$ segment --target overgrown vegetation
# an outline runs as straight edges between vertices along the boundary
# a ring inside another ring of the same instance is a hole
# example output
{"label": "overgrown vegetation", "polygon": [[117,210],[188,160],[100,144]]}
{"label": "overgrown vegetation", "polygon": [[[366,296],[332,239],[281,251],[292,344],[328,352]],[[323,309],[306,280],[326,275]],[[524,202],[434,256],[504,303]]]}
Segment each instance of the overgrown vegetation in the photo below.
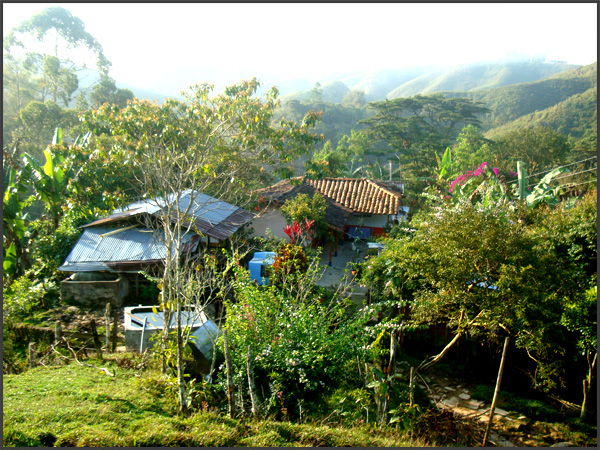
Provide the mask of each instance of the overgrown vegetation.
{"label": "overgrown vegetation", "polygon": [[[194,86],[185,100],[167,100],[162,106],[136,99],[113,85],[101,47],[64,8],[51,8],[27,21],[5,41],[5,73],[3,245],[4,444],[18,446],[269,446],[273,445],[350,446],[477,445],[481,436],[472,423],[432,407],[426,393],[397,367],[400,361],[422,373],[449,355],[455,344],[465,338],[488,349],[497,349],[505,336],[512,342],[507,370],[537,393],[534,399],[503,390],[503,406],[541,422],[561,421],[577,444],[591,444],[597,410],[594,393],[597,365],[597,210],[594,120],[595,67],[540,82],[449,98],[442,95],[423,95],[367,104],[361,92],[345,92],[342,104],[324,103],[321,85],[315,85],[307,101],[290,100],[280,110],[276,87],[257,99],[258,79],[229,86],[223,95],[211,96],[211,85]],[[58,292],[65,274],[57,270],[81,234],[79,227],[130,201],[146,197],[175,198],[149,226],[162,231],[166,244],[165,271],[142,288],[138,300],[156,302],[161,310],[180,319],[183,308],[218,303],[224,306],[223,335],[215,344],[216,357],[207,378],[193,372],[188,328],[165,329],[151,358],[147,355],[105,355],[103,363],[76,352],[40,338],[36,350],[47,367],[28,368],[26,334],[18,331],[21,324],[48,324],[50,316],[67,308]],[[191,260],[182,257],[183,236],[195,229],[178,203],[186,193],[209,194],[243,207],[250,204],[252,191],[302,168],[310,178],[363,176],[386,179],[385,158],[401,164],[388,176],[405,184],[411,220],[392,228],[381,253],[353,266],[361,274],[354,280],[342,278],[335,293],[316,285],[321,271],[318,246],[331,236],[325,217],[326,201],[321,194],[297,196],[282,207],[290,242],[250,238],[241,231],[216,252],[201,244]],[[79,98],[79,113],[68,108],[77,83],[76,70],[54,56],[29,54],[23,62],[9,56],[19,34],[38,30],[42,38],[59,23],[67,24],[55,30],[66,42],[88,48],[97,59],[103,78],[88,96]],[[251,281],[244,263],[257,247],[276,252],[265,287]],[[429,327],[441,325],[449,331],[442,345],[427,346],[439,354],[408,355],[401,339],[425,342]],[[554,89],[570,103],[568,116],[544,122],[531,108],[557,102],[547,91]],[[524,116],[526,110],[533,114],[514,129],[490,139],[478,128]],[[369,288],[369,299],[360,306],[348,299],[351,280]],[[473,395],[489,401],[492,386],[480,385]],[[569,414],[556,408],[556,403],[570,406]],[[532,95],[535,101],[523,103],[522,94]],[[503,91],[509,102],[501,108]]]}

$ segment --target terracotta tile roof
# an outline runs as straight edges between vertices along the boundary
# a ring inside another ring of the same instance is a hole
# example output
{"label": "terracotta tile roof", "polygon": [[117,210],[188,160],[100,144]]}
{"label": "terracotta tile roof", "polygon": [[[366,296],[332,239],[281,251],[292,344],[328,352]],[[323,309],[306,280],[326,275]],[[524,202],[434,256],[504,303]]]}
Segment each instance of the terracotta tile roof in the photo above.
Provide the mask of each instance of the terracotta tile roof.
{"label": "terracotta tile roof", "polygon": [[304,182],[314,187],[325,196],[339,203],[357,213],[384,214],[397,214],[399,206],[401,205],[402,192],[395,190],[392,184],[379,181],[375,181],[364,178],[325,178],[318,180],[312,180],[306,179]]}
{"label": "terracotta tile roof", "polygon": [[[269,187],[257,190],[256,192],[262,198],[281,205],[287,200],[295,197],[300,194],[305,194],[312,197],[317,190],[315,187],[303,182],[300,177],[292,179],[293,183],[289,180],[283,180]],[[348,218],[354,211],[333,200],[326,196],[324,196],[326,204],[325,221],[331,226],[342,231]]]}
{"label": "terracotta tile roof", "polygon": [[[327,201],[341,209],[345,212],[379,214],[397,214],[401,204],[402,188],[392,182],[375,181],[364,178],[325,178],[318,180],[303,179],[299,177],[290,180],[283,180],[269,187],[257,190],[259,195],[277,203],[282,204],[288,199],[303,193],[313,196],[314,190],[319,191],[325,197]],[[345,213],[344,221],[348,217]]]}

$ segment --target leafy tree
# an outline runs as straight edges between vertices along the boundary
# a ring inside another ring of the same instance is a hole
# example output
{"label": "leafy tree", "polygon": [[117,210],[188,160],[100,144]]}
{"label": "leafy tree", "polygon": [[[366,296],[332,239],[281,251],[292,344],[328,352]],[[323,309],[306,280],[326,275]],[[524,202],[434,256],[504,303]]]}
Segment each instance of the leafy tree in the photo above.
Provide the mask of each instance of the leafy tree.
{"label": "leafy tree", "polygon": [[[560,319],[560,305],[548,288],[548,281],[557,274],[546,264],[546,256],[536,250],[536,240],[518,222],[518,214],[502,209],[480,210],[467,202],[457,209],[438,207],[429,214],[422,213],[410,223],[414,228],[398,239],[389,239],[381,255],[369,261],[363,280],[382,295],[400,299],[410,306],[412,323],[417,324],[446,323],[455,330],[455,337],[440,354],[424,361],[419,370],[424,370],[441,359],[451,346],[463,335],[481,336],[494,342],[502,334],[512,335],[518,345],[527,348],[535,358],[536,349],[526,337],[536,330],[540,335]],[[544,351],[552,353],[547,346]]]}
{"label": "leafy tree", "polygon": [[527,128],[510,132],[498,139],[498,144],[501,154],[506,156],[508,160],[514,163],[519,160],[525,162],[528,172],[534,175],[560,165],[564,162],[570,150],[567,137],[551,129],[544,127],[536,127],[531,129]]}
{"label": "leafy tree", "polygon": [[100,81],[94,86],[90,95],[90,100],[92,107],[96,108],[105,103],[114,104],[123,109],[127,105],[127,101],[134,98],[134,94],[128,89],[117,88],[114,80],[106,75],[102,75]]}
{"label": "leafy tree", "polygon": [[25,67],[28,67],[31,73],[38,76],[38,92],[40,100],[44,102],[48,96],[55,102],[62,101],[64,106],[68,107],[72,96],[78,87],[78,79],[73,66],[69,67],[62,67],[60,60],[55,56],[32,53],[27,56],[24,63]]}
{"label": "leafy tree", "polygon": [[455,173],[473,169],[483,161],[493,162],[495,167],[499,167],[499,163],[504,163],[501,168],[504,169],[504,165],[508,161],[502,161],[496,155],[493,142],[483,136],[475,125],[470,124],[463,128],[458,136],[456,145],[452,147],[454,158],[454,163],[453,168]]}
{"label": "leafy tree", "polygon": [[369,103],[370,107],[375,110],[375,116],[359,121],[368,127],[366,131],[369,136],[384,141],[395,152],[399,153],[401,162],[405,168],[409,168],[418,176],[429,174],[430,168],[435,165],[435,156],[453,143],[462,127],[471,124],[475,125],[479,123],[478,115],[488,112],[486,108],[467,99],[453,98],[446,99],[441,95],[424,96],[419,95],[409,98],[402,98]]}
{"label": "leafy tree", "polygon": [[325,198],[319,192],[315,192],[312,197],[305,194],[300,194],[293,198],[287,199],[281,209],[288,225],[291,225],[297,222],[302,225],[308,221],[313,222],[312,229],[316,235],[317,239],[325,239],[328,235],[328,227],[325,220],[326,204]]}
{"label": "leafy tree", "polygon": [[67,10],[61,7],[50,7],[26,20],[10,31],[3,41],[4,50],[9,51],[14,47],[25,47],[23,36],[33,36],[39,41],[43,41],[49,34],[55,36],[55,57],[58,58],[59,38],[63,48],[79,48],[84,47],[97,56],[96,66],[101,73],[107,74],[111,64],[105,56],[101,45],[94,37],[85,30],[85,26],[82,20],[74,16]]}
{"label": "leafy tree", "polygon": [[321,84],[317,81],[314,86],[311,90],[311,96],[314,100],[318,101],[322,101],[322,93]]}

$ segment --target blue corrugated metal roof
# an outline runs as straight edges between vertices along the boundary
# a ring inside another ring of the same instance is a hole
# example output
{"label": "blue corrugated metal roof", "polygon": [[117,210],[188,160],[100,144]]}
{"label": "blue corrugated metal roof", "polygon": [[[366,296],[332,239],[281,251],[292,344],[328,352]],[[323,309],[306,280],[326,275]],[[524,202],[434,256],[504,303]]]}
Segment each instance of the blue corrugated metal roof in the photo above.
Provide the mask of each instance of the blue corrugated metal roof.
{"label": "blue corrugated metal roof", "polygon": [[[212,225],[217,225],[240,208],[210,196],[190,189],[183,192],[179,200],[179,209],[184,213],[191,202],[192,204],[188,213],[195,218],[200,218],[208,222]],[[160,210],[161,205],[166,204],[162,198],[158,198],[135,202],[121,209],[116,209],[113,213],[119,213],[131,210],[140,210],[150,214],[154,214]],[[167,196],[167,203],[172,204],[178,199],[174,193]]]}
{"label": "blue corrugated metal roof", "polygon": [[[219,240],[223,240],[227,238],[240,227],[252,218],[253,214],[235,206],[197,191],[185,190],[179,199],[179,209],[183,212],[192,204],[188,212],[198,230],[204,234]],[[95,221],[83,227],[88,227],[105,224],[125,219],[129,217],[144,214],[155,215],[166,202],[161,198],[139,201],[122,208],[114,210],[110,216]],[[175,203],[176,195],[172,194],[167,197],[167,203]]]}
{"label": "blue corrugated metal roof", "polygon": [[[71,272],[86,271],[108,270],[108,263],[114,262],[149,261],[163,260],[166,255],[166,249],[159,236],[149,229],[140,228],[92,227],[85,230],[59,270]],[[188,244],[186,250],[191,251],[195,250],[199,241],[198,235],[192,233],[184,236],[183,243]]]}

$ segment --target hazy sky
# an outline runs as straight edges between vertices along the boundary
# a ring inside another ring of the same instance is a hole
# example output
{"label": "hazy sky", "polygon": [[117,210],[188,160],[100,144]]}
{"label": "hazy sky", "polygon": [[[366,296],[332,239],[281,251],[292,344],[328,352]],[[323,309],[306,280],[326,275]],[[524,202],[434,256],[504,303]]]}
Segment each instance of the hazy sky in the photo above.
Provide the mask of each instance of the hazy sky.
{"label": "hazy sky", "polygon": [[486,60],[498,60],[512,53],[545,54],[547,59],[584,65],[597,61],[597,3],[501,3],[407,4],[335,3],[259,4],[75,3],[3,3],[3,33],[49,6],[62,6],[84,22],[87,31],[99,41],[112,64],[110,75],[120,82],[172,96],[195,82],[230,83],[255,76],[268,83],[306,77],[313,83],[334,72],[371,71],[421,65],[451,65]]}

